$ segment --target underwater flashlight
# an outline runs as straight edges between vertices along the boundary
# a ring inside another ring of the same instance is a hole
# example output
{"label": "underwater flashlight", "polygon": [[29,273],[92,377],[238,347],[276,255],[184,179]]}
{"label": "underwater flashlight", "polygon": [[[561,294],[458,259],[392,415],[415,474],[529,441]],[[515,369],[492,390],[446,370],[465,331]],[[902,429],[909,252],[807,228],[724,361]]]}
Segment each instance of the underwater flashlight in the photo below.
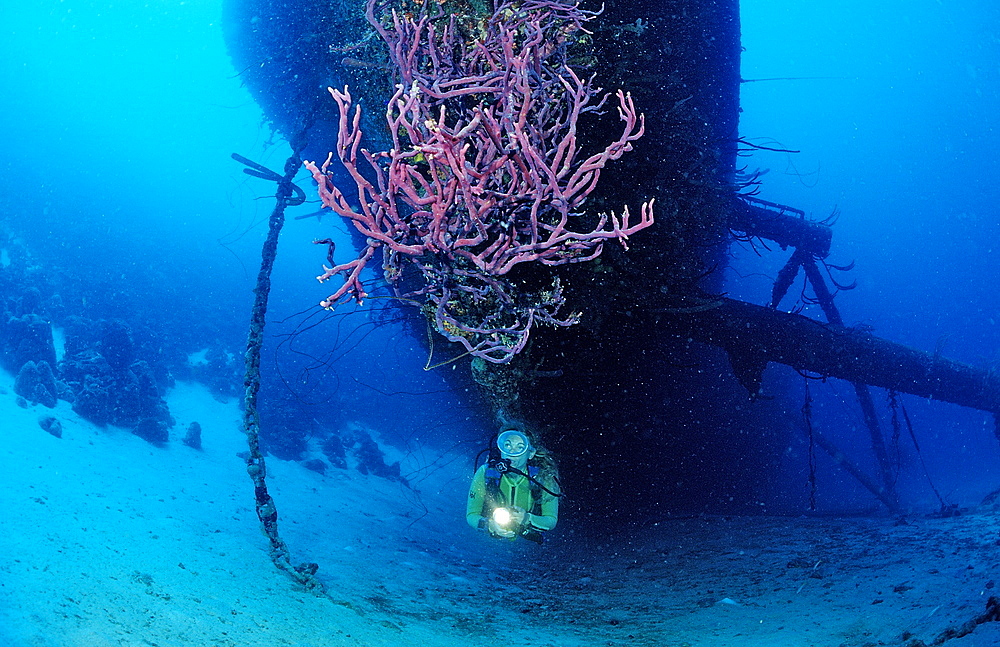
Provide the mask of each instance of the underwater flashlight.
{"label": "underwater flashlight", "polygon": [[511,513],[507,508],[499,507],[494,509],[492,517],[495,523],[502,527],[506,527],[511,521]]}

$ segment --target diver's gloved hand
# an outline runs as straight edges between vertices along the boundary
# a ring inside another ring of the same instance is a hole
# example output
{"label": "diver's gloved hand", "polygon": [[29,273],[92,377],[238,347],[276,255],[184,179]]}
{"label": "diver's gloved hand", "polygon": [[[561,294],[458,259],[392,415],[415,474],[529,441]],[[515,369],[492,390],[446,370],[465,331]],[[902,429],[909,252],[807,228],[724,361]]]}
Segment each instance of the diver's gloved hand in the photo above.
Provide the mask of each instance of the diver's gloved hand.
{"label": "diver's gloved hand", "polygon": [[488,519],[488,531],[492,536],[506,538],[512,538],[516,536],[516,533],[512,530],[507,529],[499,525],[494,519]]}
{"label": "diver's gloved hand", "polygon": [[522,508],[515,506],[509,508],[511,519],[510,527],[516,529],[521,528],[525,522],[527,517],[526,511]]}

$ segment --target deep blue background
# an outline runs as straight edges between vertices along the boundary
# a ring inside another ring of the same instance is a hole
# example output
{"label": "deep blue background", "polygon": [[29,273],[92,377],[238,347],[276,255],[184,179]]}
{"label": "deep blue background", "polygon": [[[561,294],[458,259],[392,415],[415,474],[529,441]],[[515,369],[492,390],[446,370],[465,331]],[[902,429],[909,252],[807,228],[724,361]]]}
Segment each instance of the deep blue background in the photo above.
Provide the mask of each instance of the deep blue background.
{"label": "deep blue background", "polygon": [[[741,135],[753,143],[799,150],[796,154],[758,152],[745,161],[749,171],[763,170],[761,197],[803,209],[817,220],[839,210],[830,262],[841,264],[857,261],[856,269],[844,278],[858,281],[858,288],[836,299],[847,325],[870,325],[877,335],[947,357],[996,370],[1000,365],[1000,299],[997,295],[1000,227],[1000,157],[1000,6],[988,1],[942,2],[937,0],[811,3],[779,1],[743,1],[744,80],[797,76],[800,80],[746,82],[742,87]],[[967,502],[997,477],[997,448],[989,416],[956,407],[906,398],[918,437],[939,488]],[[866,445],[862,422],[848,384],[833,383],[812,388],[818,400],[817,423],[847,447]],[[789,254],[776,250],[758,258],[745,248],[739,250],[728,284],[735,295],[765,304],[772,277]],[[933,496],[917,481],[901,484],[916,489],[915,497]],[[783,306],[790,308],[798,291],[794,287]],[[908,466],[920,474],[911,454]],[[806,312],[823,319],[815,309]]]}

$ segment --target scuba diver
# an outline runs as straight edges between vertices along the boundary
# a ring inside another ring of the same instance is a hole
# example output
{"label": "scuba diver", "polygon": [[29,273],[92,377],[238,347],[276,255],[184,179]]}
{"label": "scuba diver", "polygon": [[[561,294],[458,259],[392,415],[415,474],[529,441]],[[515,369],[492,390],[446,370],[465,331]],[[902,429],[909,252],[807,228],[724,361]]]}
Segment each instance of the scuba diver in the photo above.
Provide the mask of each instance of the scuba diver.
{"label": "scuba diver", "polygon": [[467,507],[467,521],[471,527],[488,532],[491,536],[513,540],[519,536],[541,544],[543,532],[554,528],[558,518],[558,501],[561,496],[555,463],[546,451],[536,447],[528,433],[523,428],[507,425],[490,445],[488,462],[478,468],[472,480]]}

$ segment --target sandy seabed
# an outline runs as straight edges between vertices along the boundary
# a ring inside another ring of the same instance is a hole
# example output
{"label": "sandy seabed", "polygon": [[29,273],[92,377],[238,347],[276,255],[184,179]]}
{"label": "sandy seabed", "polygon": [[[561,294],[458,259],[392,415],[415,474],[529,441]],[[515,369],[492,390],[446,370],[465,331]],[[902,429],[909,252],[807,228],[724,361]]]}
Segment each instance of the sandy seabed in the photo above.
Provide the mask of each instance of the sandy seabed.
{"label": "sandy seabed", "polygon": [[[1000,646],[1000,623],[982,617],[1000,582],[1000,516],[989,510],[948,519],[797,519],[766,517],[709,517],[669,521],[609,537],[583,532],[567,517],[545,545],[492,541],[469,530],[463,519],[469,460],[451,462],[413,487],[351,471],[331,470],[324,476],[291,462],[269,459],[269,484],[281,515],[281,531],[296,560],[318,562],[326,594],[305,590],[272,565],[252,507],[252,487],[237,453],[245,450],[237,405],[217,402],[198,384],[179,384],[167,397],[180,431],[196,420],[203,426],[203,451],[173,441],[158,448],[124,430],[97,427],[79,418],[64,401],[55,409],[16,406],[10,375],[1,374],[0,393],[0,647],[422,645],[508,645],[569,646],[622,645],[795,647],[942,644],[952,647]],[[62,438],[42,431],[37,420],[50,414],[62,422]]]}

